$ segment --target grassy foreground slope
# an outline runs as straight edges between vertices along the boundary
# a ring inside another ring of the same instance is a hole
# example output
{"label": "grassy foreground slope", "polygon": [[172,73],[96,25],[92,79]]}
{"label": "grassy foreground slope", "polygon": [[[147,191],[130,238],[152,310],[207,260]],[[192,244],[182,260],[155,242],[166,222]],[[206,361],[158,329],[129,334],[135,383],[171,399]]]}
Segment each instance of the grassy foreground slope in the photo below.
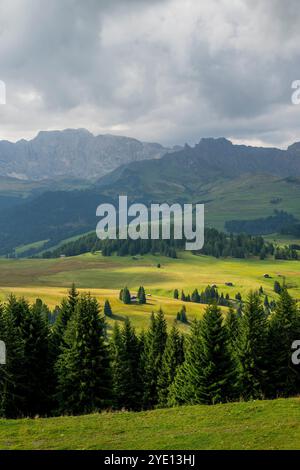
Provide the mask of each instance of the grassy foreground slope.
{"label": "grassy foreground slope", "polygon": [[65,417],[28,420],[0,420],[0,449],[111,449],[116,450],[145,449],[168,450],[185,449],[300,449],[300,398],[280,399],[272,401],[259,401],[209,406],[192,406],[135,413],[126,412],[97,414],[77,417]]}

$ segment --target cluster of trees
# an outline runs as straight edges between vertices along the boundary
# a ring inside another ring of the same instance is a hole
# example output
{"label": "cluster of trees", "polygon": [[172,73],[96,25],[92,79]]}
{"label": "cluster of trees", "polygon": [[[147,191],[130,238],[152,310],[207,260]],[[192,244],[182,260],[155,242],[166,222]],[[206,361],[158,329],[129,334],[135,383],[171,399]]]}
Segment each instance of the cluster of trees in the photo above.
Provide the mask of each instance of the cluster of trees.
{"label": "cluster of trees", "polygon": [[175,289],[173,296],[176,300],[180,298],[181,301],[198,303],[207,304],[215,303],[221,306],[228,306],[231,304],[229,294],[224,295],[223,293],[219,294],[218,289],[214,286],[207,286],[205,290],[200,293],[197,288],[190,294],[185,294],[182,289],[180,296],[178,289]]}
{"label": "cluster of trees", "polygon": [[42,254],[43,258],[55,258],[61,255],[72,256],[76,256],[83,253],[101,251],[104,256],[110,256],[115,253],[118,256],[129,256],[143,255],[148,253],[164,255],[172,258],[176,258],[177,254],[176,250],[182,248],[184,245],[181,240],[130,240],[109,240],[111,239],[102,240],[98,239],[95,233],[91,233],[81,237],[74,241],[68,242],[53,250],[48,250]]}
{"label": "cluster of trees", "polygon": [[[175,240],[171,238],[170,240],[100,240],[96,237],[95,233],[92,233],[65,244],[52,251],[48,251],[43,254],[43,258],[50,258],[59,257],[60,255],[73,256],[88,252],[102,251],[103,256],[109,256],[113,254],[120,256],[130,256],[143,255],[148,253],[159,254],[174,258],[177,258],[177,251],[184,248],[185,244],[185,239],[181,240]],[[259,256],[262,258],[274,254],[274,245],[264,241],[263,237],[243,234],[235,235],[228,235],[210,227],[205,230],[205,243],[203,248],[200,253],[216,257],[223,257],[246,258],[250,256]]]}
{"label": "cluster of trees", "polygon": [[184,304],[181,308],[181,310],[177,313],[176,317],[176,321],[181,322],[185,324],[189,323],[188,322],[187,314],[186,312],[186,308]]}
{"label": "cluster of trees", "polygon": [[119,295],[119,300],[120,300],[125,304],[131,304],[133,299],[133,297],[137,304],[146,304],[147,301],[146,296],[145,290],[143,286],[140,286],[137,293],[137,296],[132,296],[128,288],[126,287],[120,290]]}
{"label": "cluster of trees", "polygon": [[296,249],[289,245],[290,246],[285,246],[281,247],[277,246],[275,249],[274,255],[275,259],[292,260],[298,260],[299,258],[299,256]]}
{"label": "cluster of trees", "polygon": [[294,236],[295,237],[297,238],[300,237],[300,223],[298,222],[294,222],[296,223],[288,224],[282,227],[281,232],[281,234]]}
{"label": "cluster of trees", "polygon": [[249,220],[230,220],[225,223],[225,227],[229,232],[238,233],[246,233],[250,235],[264,235],[281,232],[285,227],[289,227],[294,225],[297,221],[293,215],[281,210],[274,210],[274,215],[268,217]]}
{"label": "cluster of trees", "polygon": [[272,243],[267,242],[260,236],[253,236],[242,233],[237,235],[232,234],[228,235],[211,228],[212,229],[206,229],[205,234],[205,243],[201,253],[213,256],[217,258],[221,257],[246,258],[253,256],[266,257],[274,254],[274,247]]}
{"label": "cluster of trees", "polygon": [[149,328],[138,335],[128,319],[120,326],[115,322],[112,337],[108,339],[105,317],[101,315],[98,301],[88,294],[79,295],[73,285],[68,297],[62,301],[54,325],[48,321],[49,309],[40,300],[31,306],[23,299],[10,298],[0,311],[0,339],[5,341],[7,348],[7,364],[0,369],[0,413],[2,417],[41,416],[88,413],[104,409],[123,409],[136,410],[184,404],[211,404],[242,399],[273,398],[279,396],[289,396],[299,393],[300,381],[300,369],[291,362],[291,344],[300,336],[300,315],[297,305],[285,288],[282,289],[274,312],[267,318],[259,293],[250,293],[239,314],[231,307],[224,319],[220,309],[215,303],[207,306],[203,318],[192,323],[190,333],[184,337],[179,331],[175,323],[168,333],[163,311],[151,315]]}

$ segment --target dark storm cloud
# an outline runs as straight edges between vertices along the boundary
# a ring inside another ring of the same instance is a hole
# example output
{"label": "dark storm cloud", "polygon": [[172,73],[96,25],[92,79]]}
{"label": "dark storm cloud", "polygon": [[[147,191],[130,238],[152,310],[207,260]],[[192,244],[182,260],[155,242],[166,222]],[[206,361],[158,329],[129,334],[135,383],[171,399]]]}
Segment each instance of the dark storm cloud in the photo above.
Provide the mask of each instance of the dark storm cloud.
{"label": "dark storm cloud", "polygon": [[133,0],[51,0],[0,0],[0,78],[6,82],[8,105],[0,107],[1,137],[16,138],[32,136],[40,129],[74,127],[86,127],[97,133],[107,132],[131,135],[141,139],[155,140],[170,144],[198,141],[202,135],[225,135],[236,139],[280,145],[299,138],[300,107],[291,105],[291,81],[300,78],[300,14],[297,0],[263,0],[184,0],[149,1]]}

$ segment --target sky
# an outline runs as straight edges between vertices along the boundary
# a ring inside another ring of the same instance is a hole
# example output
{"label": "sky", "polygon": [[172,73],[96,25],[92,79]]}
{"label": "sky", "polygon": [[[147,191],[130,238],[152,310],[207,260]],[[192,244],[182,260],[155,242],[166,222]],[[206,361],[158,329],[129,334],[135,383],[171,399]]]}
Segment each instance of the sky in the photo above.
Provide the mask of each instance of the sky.
{"label": "sky", "polygon": [[0,0],[0,80],[6,84],[6,104],[0,104],[0,138],[15,141],[22,138],[31,139],[41,130],[73,128],[86,128],[95,134],[119,134],[169,145],[200,142],[201,137],[227,137],[235,142],[259,145],[285,147],[292,142],[300,140],[300,105],[291,104],[292,81],[300,79],[300,9],[298,0],[50,0]]}

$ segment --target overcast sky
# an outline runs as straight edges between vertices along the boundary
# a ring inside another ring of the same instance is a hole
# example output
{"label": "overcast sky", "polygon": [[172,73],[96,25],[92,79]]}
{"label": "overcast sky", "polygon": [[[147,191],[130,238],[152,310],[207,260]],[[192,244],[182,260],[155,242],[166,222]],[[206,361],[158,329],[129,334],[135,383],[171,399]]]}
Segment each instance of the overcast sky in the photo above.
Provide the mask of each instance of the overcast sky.
{"label": "overcast sky", "polygon": [[142,140],[156,141],[169,145],[198,142],[202,136],[227,136],[235,141],[284,147],[293,141],[300,140],[300,107],[291,103],[291,82],[300,78],[300,4],[296,0],[52,0],[0,0],[0,80],[5,81],[7,89],[7,105],[0,105],[0,139],[14,140],[33,137],[40,130],[84,127],[95,133],[109,133],[132,136]]}

